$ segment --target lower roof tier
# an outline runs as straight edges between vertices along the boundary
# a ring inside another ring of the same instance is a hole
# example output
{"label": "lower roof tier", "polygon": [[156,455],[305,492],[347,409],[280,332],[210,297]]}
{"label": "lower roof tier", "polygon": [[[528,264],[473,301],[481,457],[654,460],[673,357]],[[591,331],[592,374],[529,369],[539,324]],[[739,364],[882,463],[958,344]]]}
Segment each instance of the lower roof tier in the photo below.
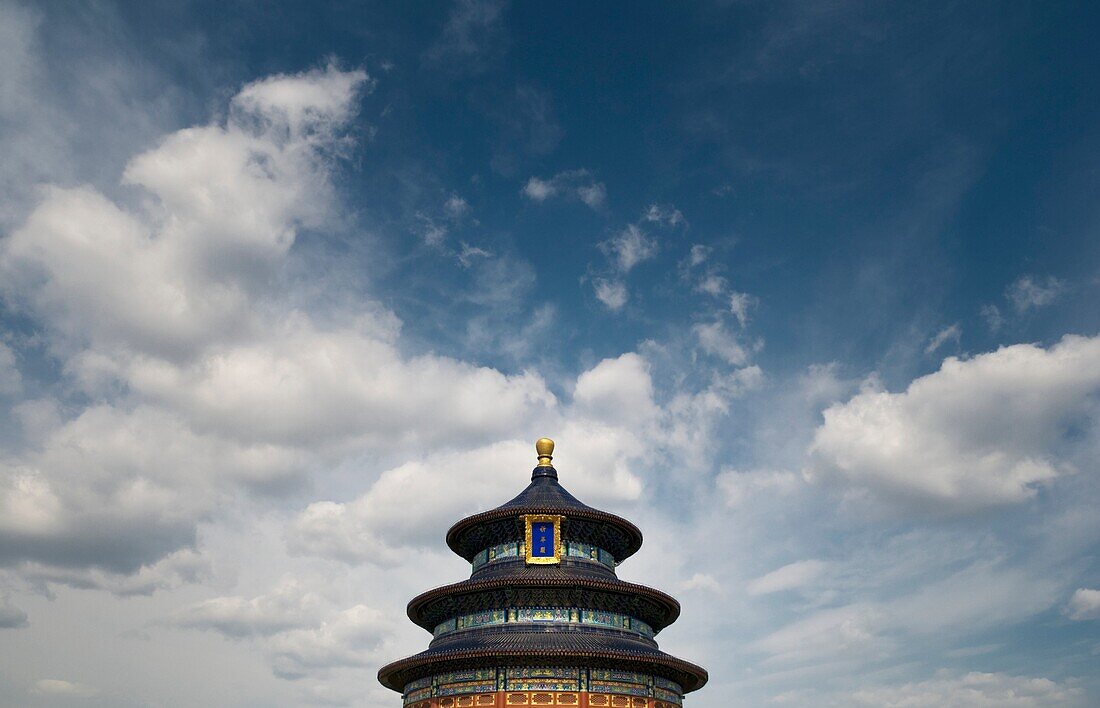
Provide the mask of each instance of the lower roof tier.
{"label": "lower roof tier", "polygon": [[408,684],[423,677],[461,669],[493,667],[503,665],[576,666],[625,670],[662,677],[680,685],[685,693],[700,689],[708,679],[707,671],[698,666],[660,651],[652,642],[615,633],[580,631],[555,631],[514,628],[508,631],[462,633],[434,642],[428,650],[385,666],[378,672],[379,681],[387,687],[401,693]]}
{"label": "lower roof tier", "polygon": [[626,614],[641,619],[657,633],[676,620],[680,611],[679,603],[669,595],[654,589],[612,578],[580,577],[553,566],[524,568],[500,577],[464,581],[430,590],[413,599],[408,605],[407,614],[413,622],[430,631],[446,620],[480,611],[522,606],[537,607],[582,607]]}

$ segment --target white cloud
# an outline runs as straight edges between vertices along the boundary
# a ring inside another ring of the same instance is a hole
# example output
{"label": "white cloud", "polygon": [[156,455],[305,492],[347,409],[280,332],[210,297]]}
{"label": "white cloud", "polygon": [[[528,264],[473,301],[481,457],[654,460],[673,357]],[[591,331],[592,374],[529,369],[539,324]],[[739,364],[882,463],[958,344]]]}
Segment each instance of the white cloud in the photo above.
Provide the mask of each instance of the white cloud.
{"label": "white cloud", "polygon": [[942,329],[930,339],[924,350],[925,354],[931,354],[947,343],[953,341],[957,346],[961,337],[961,329],[958,322]]}
{"label": "white cloud", "polygon": [[288,252],[299,226],[317,227],[326,221],[332,202],[328,157],[340,149],[338,130],[353,113],[357,89],[368,80],[364,73],[329,71],[274,77],[246,86],[232,103],[228,124],[180,130],[128,163],[124,180],[156,197],[144,214],[127,212],[90,188],[49,188],[28,221],[4,242],[0,257],[6,295],[52,324],[52,334],[71,345],[88,344],[105,350],[128,345],[169,357],[184,356],[213,341],[231,341],[254,330],[255,322],[250,299],[266,287],[274,264]]}
{"label": "white cloud", "polygon": [[891,641],[878,634],[883,620],[881,611],[871,605],[854,604],[848,606],[821,610],[772,632],[761,638],[750,643],[749,649],[770,655],[765,663],[799,663],[835,659],[841,655],[854,656],[869,656],[875,653],[881,655],[891,649]]}
{"label": "white cloud", "polygon": [[456,194],[452,194],[444,203],[444,211],[450,218],[455,219],[462,217],[469,212],[469,205],[465,199]]}
{"label": "white cloud", "polygon": [[1049,305],[1055,301],[1066,289],[1066,282],[1052,276],[1044,281],[1030,275],[1023,275],[1011,284],[1007,290],[1007,296],[1015,308],[1017,312],[1022,313]]}
{"label": "white cloud", "polygon": [[687,263],[688,267],[696,267],[707,261],[713,250],[712,248],[703,244],[693,244],[689,252]]}
{"label": "white cloud", "polygon": [[[332,179],[333,160],[348,149],[342,132],[369,80],[363,72],[329,69],[267,78],[245,86],[231,102],[227,122],[177,131],[129,162],[124,179],[149,197],[139,210],[121,207],[91,188],[47,188],[38,209],[0,247],[0,268],[5,296],[43,324],[46,340],[62,362],[67,379],[95,403],[69,420],[40,416],[39,443],[0,464],[0,560],[6,563],[36,562],[68,571],[38,574],[48,582],[82,583],[124,594],[173,583],[184,575],[148,570],[168,555],[196,545],[198,523],[210,518],[239,487],[278,491],[300,482],[307,468],[328,454],[329,464],[368,445],[381,452],[444,444],[459,436],[472,444],[513,431],[557,404],[538,375],[524,372],[511,375],[433,354],[410,356],[399,349],[397,317],[370,302],[351,317],[331,312],[317,319],[279,286],[299,230],[338,222]],[[137,573],[133,586],[116,577]]]}
{"label": "white cloud", "polygon": [[601,209],[606,202],[606,188],[604,184],[595,180],[589,170],[579,169],[560,172],[547,180],[535,176],[531,176],[520,192],[527,198],[540,203],[559,196],[580,200],[587,206],[595,210]]}
{"label": "white cloud", "polygon": [[79,698],[87,698],[95,696],[100,693],[99,689],[89,685],[81,683],[59,679],[46,678],[36,681],[31,689],[31,693],[44,696],[57,696]]}
{"label": "white cloud", "polygon": [[140,407],[126,412],[107,406],[95,406],[51,433],[42,448],[0,468],[0,562],[34,561],[70,568],[97,566],[114,573],[132,573],[195,541],[196,525],[235,484],[277,485],[296,473],[298,454],[272,445],[241,446],[218,437],[196,435],[173,416],[157,409]]}
{"label": "white cloud", "polygon": [[695,286],[696,290],[715,297],[720,297],[726,292],[728,285],[724,277],[714,274],[709,274],[700,278],[699,282]]}
{"label": "white cloud", "polygon": [[535,201],[542,202],[557,194],[557,189],[551,181],[543,180],[537,177],[531,177],[522,190],[524,195]]}
{"label": "white cloud", "polygon": [[990,304],[986,304],[981,307],[979,313],[984,320],[989,330],[995,333],[999,331],[1004,324],[1005,320],[1000,310],[996,305]]}
{"label": "white cloud", "polygon": [[421,238],[426,246],[433,248],[438,248],[442,247],[448,233],[447,226],[434,219],[426,214],[417,212],[416,217],[417,221],[416,232]]}
{"label": "white cloud", "polygon": [[290,630],[307,627],[315,623],[322,604],[322,598],[293,579],[285,578],[267,594],[249,598],[238,596],[225,596],[212,598],[177,611],[170,621],[172,625],[183,628],[215,631],[232,638],[273,635]]}
{"label": "white cloud", "polygon": [[[643,495],[642,469],[663,455],[675,460],[681,475],[696,470],[713,445],[714,428],[727,414],[729,401],[757,382],[761,372],[753,367],[719,378],[701,392],[682,392],[662,406],[657,404],[648,361],[637,353],[603,360],[578,376],[571,403],[538,422],[545,429],[554,430],[560,453],[555,460],[567,488],[589,503],[636,501]],[[350,563],[365,561],[390,566],[402,559],[402,548],[431,546],[454,520],[507,501],[507,495],[485,497],[485,489],[515,489],[526,483],[524,472],[533,462],[530,440],[506,440],[478,448],[434,452],[385,471],[365,493],[349,501],[319,501],[309,505],[296,518],[286,539],[293,553],[338,559]]]}
{"label": "white cloud", "polygon": [[504,0],[458,0],[451,9],[438,40],[425,54],[424,58],[430,63],[445,65],[455,60],[468,62],[474,61],[488,49],[502,31],[502,16],[505,6]]}
{"label": "white cloud", "polygon": [[747,592],[751,595],[763,595],[802,587],[815,581],[829,567],[827,563],[814,559],[792,562],[749,582],[746,586]]}
{"label": "white cloud", "polygon": [[983,320],[986,320],[986,327],[988,327],[990,332],[999,332],[1004,325],[1004,317],[1001,313],[1001,309],[995,305],[983,305],[979,311]]}
{"label": "white cloud", "polygon": [[703,573],[696,573],[690,578],[680,584],[680,589],[685,592],[700,591],[704,591],[717,594],[721,594],[724,590],[723,586],[711,575]]}
{"label": "white cloud", "polygon": [[210,579],[212,574],[209,560],[193,550],[185,548],[171,553],[154,563],[143,565],[135,571],[112,572],[96,567],[60,567],[38,563],[26,563],[19,568],[19,574],[34,586],[38,586],[44,594],[49,594],[49,585],[56,584],[81,589],[92,589],[104,591],[120,597],[143,596],[151,595],[156,591],[178,587],[185,584],[201,582]]}
{"label": "white cloud", "polygon": [[842,700],[842,704],[886,708],[936,708],[943,706],[962,708],[1039,708],[1043,706],[1060,706],[1079,705],[1082,694],[1079,689],[1062,685],[1049,679],[1010,675],[1002,673],[971,672],[960,676],[943,670],[932,679],[891,686],[879,686],[864,688],[851,693]]}
{"label": "white cloud", "polygon": [[742,366],[749,361],[749,352],[738,339],[736,335],[729,332],[721,321],[715,321],[710,323],[697,323],[692,328],[701,349],[706,353],[724,360],[732,366]]}
{"label": "white cloud", "polygon": [[660,223],[672,227],[679,226],[686,223],[682,213],[672,205],[668,205],[650,204],[643,215],[644,221]]}
{"label": "white cloud", "polygon": [[656,255],[658,248],[657,240],[646,234],[639,226],[631,224],[610,239],[600,243],[599,247],[611,260],[613,264],[619,272],[626,273],[633,269],[637,264],[650,259]]}
{"label": "white cloud", "polygon": [[465,268],[471,267],[477,258],[492,258],[494,254],[488,250],[462,242],[460,245],[461,249],[458,255],[459,262]]}
{"label": "white cloud", "polygon": [[1087,620],[1100,619],[1100,590],[1084,588],[1079,588],[1074,593],[1070,600],[1066,609],[1066,613],[1069,618],[1075,620]]}
{"label": "white cloud", "polygon": [[[523,472],[534,464],[530,441],[510,440],[471,450],[439,452],[383,472],[367,492],[350,502],[322,501],[312,503],[296,517],[288,533],[287,544],[292,553],[332,558],[350,563],[366,561],[381,565],[394,565],[402,559],[401,548],[426,547],[436,544],[454,520],[508,501],[504,491],[499,498],[486,497],[485,489],[512,490],[522,488],[528,481]],[[635,499],[641,493],[641,483],[628,467],[631,460],[645,454],[645,445],[626,429],[589,419],[556,423],[558,447],[569,452],[561,463],[568,472],[568,489],[588,500]]]}
{"label": "white cloud", "polygon": [[736,318],[741,328],[743,328],[747,325],[750,309],[756,305],[757,301],[755,297],[747,293],[739,292],[734,292],[729,295],[730,311]]}
{"label": "white cloud", "polygon": [[339,667],[358,667],[376,662],[374,653],[394,630],[395,618],[361,604],[349,608],[313,628],[294,630],[277,635],[269,641],[269,650],[272,654],[274,672],[280,677],[293,680],[316,672]]}
{"label": "white cloud", "polygon": [[969,359],[946,358],[939,371],[917,379],[902,394],[866,389],[847,402],[829,407],[814,437],[808,474],[867,491],[909,509],[944,513],[1023,501],[1035,495],[1038,486],[1072,470],[1062,453],[1072,444],[1066,430],[1096,417],[1095,395],[1100,388],[1100,339],[1068,336],[1050,349],[1028,344],[1010,346]]}
{"label": "white cloud", "polygon": [[593,281],[596,296],[607,308],[613,311],[619,310],[625,305],[629,298],[629,293],[626,286],[622,281],[599,279]]}
{"label": "white cloud", "polygon": [[716,481],[719,490],[726,505],[732,507],[738,506],[752,500],[758,494],[778,495],[787,495],[798,489],[803,483],[799,475],[792,472],[779,470],[756,470],[745,472],[728,469],[719,474]]}
{"label": "white cloud", "polygon": [[18,368],[14,352],[4,343],[0,342],[0,396],[11,395],[19,393],[22,389],[22,377]]}
{"label": "white cloud", "polygon": [[607,421],[614,420],[630,425],[651,421],[657,416],[659,411],[653,399],[654,392],[648,362],[636,353],[626,353],[617,358],[604,360],[578,377],[573,395],[576,411],[581,415]]}
{"label": "white cloud", "polygon": [[591,183],[593,184],[583,185],[577,188],[577,193],[582,202],[593,209],[598,209],[606,203],[607,196],[606,189],[603,183]]}
{"label": "white cloud", "polygon": [[27,626],[28,622],[28,618],[26,612],[13,604],[8,596],[4,593],[0,593],[0,629],[8,629],[21,628]]}

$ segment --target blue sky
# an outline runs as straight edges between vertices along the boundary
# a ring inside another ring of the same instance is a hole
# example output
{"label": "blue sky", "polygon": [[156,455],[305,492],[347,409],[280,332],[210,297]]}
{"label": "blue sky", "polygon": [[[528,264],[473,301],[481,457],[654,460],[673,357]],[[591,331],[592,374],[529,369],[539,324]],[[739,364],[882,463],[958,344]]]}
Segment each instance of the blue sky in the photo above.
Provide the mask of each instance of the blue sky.
{"label": "blue sky", "polygon": [[687,704],[765,706],[1083,706],[1098,703],[1100,495],[1100,257],[1098,183],[1097,9],[1089,4],[938,4],[912,8],[857,2],[554,4],[463,1],[452,3],[0,3],[0,533],[0,703],[15,705],[393,705],[398,698],[375,684],[377,666],[423,647],[428,636],[401,618],[409,597],[469,572],[442,544],[452,521],[509,499],[526,484],[536,437],[555,437],[561,482],[585,501],[636,520],[647,542],[619,574],[677,595],[685,612],[659,639],[663,648],[708,667],[712,683]]}

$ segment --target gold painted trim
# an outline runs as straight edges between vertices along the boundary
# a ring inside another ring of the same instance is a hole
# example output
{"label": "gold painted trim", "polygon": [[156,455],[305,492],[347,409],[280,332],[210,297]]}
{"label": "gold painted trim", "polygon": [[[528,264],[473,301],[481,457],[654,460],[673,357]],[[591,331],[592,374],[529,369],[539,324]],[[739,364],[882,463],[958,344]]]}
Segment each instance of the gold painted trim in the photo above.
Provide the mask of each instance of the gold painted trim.
{"label": "gold painted trim", "polygon": [[[559,515],[524,515],[525,527],[525,560],[527,564],[559,564],[563,554],[563,542],[561,534],[561,522],[564,517]],[[554,535],[554,556],[538,557],[533,555],[532,532],[532,523],[545,523],[552,522]]]}

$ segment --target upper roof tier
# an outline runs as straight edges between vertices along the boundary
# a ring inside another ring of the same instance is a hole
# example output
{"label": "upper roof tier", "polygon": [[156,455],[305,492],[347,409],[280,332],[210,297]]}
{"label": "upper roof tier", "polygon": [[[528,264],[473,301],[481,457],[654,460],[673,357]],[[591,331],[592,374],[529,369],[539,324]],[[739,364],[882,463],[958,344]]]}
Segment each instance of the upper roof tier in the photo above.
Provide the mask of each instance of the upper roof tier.
{"label": "upper roof tier", "polygon": [[558,471],[551,465],[553,442],[543,437],[536,444],[540,462],[533,470],[531,483],[517,496],[499,507],[468,517],[454,524],[447,533],[447,545],[457,554],[470,561],[481,551],[494,545],[514,539],[518,532],[517,519],[528,514],[554,514],[564,516],[566,525],[562,532],[568,539],[586,542],[610,552],[618,563],[636,552],[642,544],[642,534],[635,525],[619,516],[593,508],[581,502],[558,483]]}

